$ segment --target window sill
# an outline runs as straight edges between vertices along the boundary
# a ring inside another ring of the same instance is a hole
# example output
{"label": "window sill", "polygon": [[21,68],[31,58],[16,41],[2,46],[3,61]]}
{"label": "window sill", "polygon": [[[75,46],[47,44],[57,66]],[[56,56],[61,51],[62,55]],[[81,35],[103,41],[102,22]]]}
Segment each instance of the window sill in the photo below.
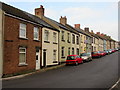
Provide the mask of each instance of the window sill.
{"label": "window sill", "polygon": [[58,61],[53,61],[53,63],[58,63]]}
{"label": "window sill", "polygon": [[57,44],[59,43],[53,42],[53,44]]}
{"label": "window sill", "polygon": [[29,64],[25,63],[21,63],[17,66],[27,66]]}
{"label": "window sill", "polygon": [[65,40],[61,40],[64,42],[65,42]]}
{"label": "window sill", "polygon": [[28,40],[28,38],[19,37],[19,39]]}
{"label": "window sill", "polygon": [[40,42],[40,40],[35,40],[35,39],[32,41]]}
{"label": "window sill", "polygon": [[70,43],[70,41],[67,42]]}
{"label": "window sill", "polygon": [[44,43],[51,43],[48,41],[44,41]]}
{"label": "window sill", "polygon": [[65,56],[64,56],[60,58],[65,58]]}

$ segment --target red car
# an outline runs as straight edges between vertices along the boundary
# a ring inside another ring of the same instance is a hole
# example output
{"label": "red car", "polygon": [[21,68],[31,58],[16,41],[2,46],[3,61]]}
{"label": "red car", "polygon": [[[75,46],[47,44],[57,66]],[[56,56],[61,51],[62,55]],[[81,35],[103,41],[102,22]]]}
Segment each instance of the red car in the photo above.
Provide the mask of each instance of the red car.
{"label": "red car", "polygon": [[92,58],[99,57],[101,57],[101,55],[99,51],[93,51],[92,54]]}
{"label": "red car", "polygon": [[102,55],[100,56],[105,56],[107,53],[103,51],[97,51]]}
{"label": "red car", "polygon": [[70,64],[74,64],[77,65],[81,63],[83,63],[83,59],[79,57],[81,56],[78,55],[69,55],[67,56],[66,65]]}

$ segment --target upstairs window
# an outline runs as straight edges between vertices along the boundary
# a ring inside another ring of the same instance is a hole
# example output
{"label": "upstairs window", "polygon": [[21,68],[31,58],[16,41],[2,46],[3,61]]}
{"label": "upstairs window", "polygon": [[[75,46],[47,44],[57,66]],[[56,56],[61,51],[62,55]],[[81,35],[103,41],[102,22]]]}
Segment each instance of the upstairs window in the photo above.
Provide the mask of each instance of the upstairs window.
{"label": "upstairs window", "polygon": [[76,35],[72,34],[72,43],[75,44],[75,36]]}
{"label": "upstairs window", "polygon": [[34,40],[39,40],[39,29],[36,27],[34,27]]}
{"label": "upstairs window", "polygon": [[49,39],[49,32],[50,31],[46,30],[44,32],[44,41],[48,41]]}
{"label": "upstairs window", "polygon": [[24,38],[26,38],[26,24],[20,23],[20,26],[19,37]]}
{"label": "upstairs window", "polygon": [[70,42],[70,33],[68,33],[68,40],[67,40],[69,44]]}
{"label": "upstairs window", "polygon": [[53,34],[53,42],[55,42],[56,44],[57,40],[57,35],[54,31]]}
{"label": "upstairs window", "polygon": [[64,31],[62,31],[62,37],[61,38],[63,42],[64,40]]}
{"label": "upstairs window", "polygon": [[76,41],[78,45],[79,43],[79,36],[76,36]]}

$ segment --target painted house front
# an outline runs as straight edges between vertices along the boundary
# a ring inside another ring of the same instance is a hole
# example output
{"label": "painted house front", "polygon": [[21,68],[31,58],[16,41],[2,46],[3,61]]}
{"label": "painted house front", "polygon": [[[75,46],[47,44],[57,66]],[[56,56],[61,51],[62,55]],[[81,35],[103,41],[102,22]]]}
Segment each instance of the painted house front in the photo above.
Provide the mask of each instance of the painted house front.
{"label": "painted house front", "polygon": [[80,24],[75,24],[74,27],[76,30],[77,31],[79,32],[79,43],[80,41],[79,46],[80,53],[85,53],[86,51],[86,42],[85,44],[86,39],[86,35],[82,29],[80,28]]}
{"label": "painted house front", "polygon": [[[79,55],[80,54],[79,45],[80,41],[79,37],[79,33],[80,32],[76,31],[76,29],[68,24],[67,25],[67,20],[66,16],[64,17],[61,16],[60,21],[60,23],[67,27],[68,28],[70,32],[67,36],[69,38],[70,38],[70,40],[68,39],[66,40],[70,43],[71,47],[68,48],[68,55],[75,55],[73,54],[77,55],[75,54]],[[70,35],[70,36],[69,37],[69,35]],[[69,54],[69,52],[70,52],[70,53]]]}
{"label": "painted house front", "polygon": [[87,45],[86,44],[87,51],[85,52],[92,52],[92,37],[89,31],[89,28],[87,27],[83,29],[85,30],[84,31],[87,33],[86,38],[86,43]]}
{"label": "painted house front", "polygon": [[98,51],[98,43],[99,37],[96,35],[95,34],[92,29],[90,33],[92,37],[92,51]]}
{"label": "painted house front", "polygon": [[58,54],[59,52],[58,56],[59,60],[59,64],[66,61],[66,58],[68,54],[68,52],[71,48],[70,49],[71,45],[70,43],[71,41],[70,39],[70,42],[67,41],[68,37],[68,32],[70,36],[69,38],[71,38],[70,32],[68,28],[67,28],[63,25],[57,22],[56,21],[49,18],[45,16],[44,15],[44,10],[45,10],[41,4],[40,8],[36,8],[35,11],[35,15],[37,16],[49,24],[61,32],[59,34],[58,36],[59,40],[58,39],[59,44],[58,42],[59,51]]}
{"label": "painted house front", "polygon": [[42,67],[44,67],[52,65],[57,65],[59,61],[57,60],[59,60],[58,55],[58,42],[59,44],[58,39],[59,31],[55,29],[51,29],[47,28],[43,27],[45,28],[42,28]]}
{"label": "painted house front", "polygon": [[99,51],[103,51],[103,40],[104,40],[101,36],[100,32],[98,32],[95,34],[99,37],[98,46],[99,48],[98,49]]}

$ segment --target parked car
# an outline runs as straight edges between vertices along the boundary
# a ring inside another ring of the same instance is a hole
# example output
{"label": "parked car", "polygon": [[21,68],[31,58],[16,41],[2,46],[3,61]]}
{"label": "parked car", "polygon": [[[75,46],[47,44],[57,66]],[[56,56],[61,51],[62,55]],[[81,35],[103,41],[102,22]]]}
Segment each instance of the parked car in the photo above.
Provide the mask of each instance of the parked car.
{"label": "parked car", "polygon": [[105,56],[106,54],[106,52],[104,51],[97,51],[99,52],[101,56]]}
{"label": "parked car", "polygon": [[108,50],[111,55],[112,51],[112,50],[110,49]]}
{"label": "parked car", "polygon": [[112,49],[112,53],[116,52],[116,50],[114,49]]}
{"label": "parked car", "polygon": [[67,56],[66,65],[70,64],[74,64],[77,65],[81,63],[83,63],[83,59],[79,57],[81,56],[78,55],[69,55]]}
{"label": "parked car", "polygon": [[109,55],[110,54],[108,50],[104,50],[106,53],[106,55]]}
{"label": "parked car", "polygon": [[93,51],[92,54],[92,58],[99,57],[101,57],[101,55],[99,51]]}
{"label": "parked car", "polygon": [[81,53],[80,56],[83,60],[84,62],[87,61],[92,61],[92,57],[91,53]]}

